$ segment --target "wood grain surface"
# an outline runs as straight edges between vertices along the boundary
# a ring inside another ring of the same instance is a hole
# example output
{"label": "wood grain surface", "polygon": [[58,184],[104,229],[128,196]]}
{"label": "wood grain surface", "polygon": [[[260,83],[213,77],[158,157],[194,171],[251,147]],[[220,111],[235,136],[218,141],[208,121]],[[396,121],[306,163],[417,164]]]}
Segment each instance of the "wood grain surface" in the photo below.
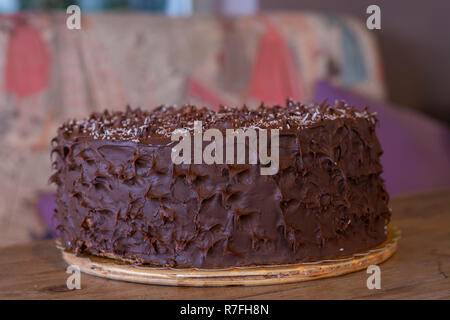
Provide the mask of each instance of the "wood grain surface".
{"label": "wood grain surface", "polygon": [[392,223],[402,231],[402,236],[397,253],[387,261],[381,265],[381,290],[369,290],[365,284],[369,275],[363,271],[337,277],[297,283],[252,287],[215,287],[209,288],[177,287],[137,284],[104,279],[81,274],[81,290],[68,290],[65,282],[69,274],[65,273],[66,265],[63,261],[60,252],[55,246],[54,241],[37,242],[0,248],[0,298],[5,299],[450,299],[450,190],[431,193],[399,197],[391,200],[393,215]]}

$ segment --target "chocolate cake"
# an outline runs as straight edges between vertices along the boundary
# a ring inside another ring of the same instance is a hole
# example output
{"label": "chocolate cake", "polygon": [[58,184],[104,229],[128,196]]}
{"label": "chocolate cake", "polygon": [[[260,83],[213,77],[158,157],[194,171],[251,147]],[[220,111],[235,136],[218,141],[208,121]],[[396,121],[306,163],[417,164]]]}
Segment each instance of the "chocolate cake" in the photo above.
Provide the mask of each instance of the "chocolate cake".
{"label": "chocolate cake", "polygon": [[[59,127],[57,136],[52,141],[52,158],[55,172],[50,180],[57,185],[57,229],[63,246],[76,254],[87,254],[118,259],[134,264],[177,267],[219,267],[288,264],[347,256],[376,246],[386,240],[386,226],[390,218],[387,195],[381,176],[382,168],[379,161],[382,150],[375,133],[376,117],[366,109],[361,111],[344,103],[309,105],[288,101],[286,106],[260,107],[254,110],[221,107],[218,111],[186,105],[179,109],[163,106],[151,111],[132,110],[110,113],[94,113],[88,119],[67,122]],[[260,175],[260,164],[174,164],[171,159],[171,133],[178,128],[191,128],[195,120],[201,121],[204,129],[250,128],[279,130],[279,169],[275,175]]]}

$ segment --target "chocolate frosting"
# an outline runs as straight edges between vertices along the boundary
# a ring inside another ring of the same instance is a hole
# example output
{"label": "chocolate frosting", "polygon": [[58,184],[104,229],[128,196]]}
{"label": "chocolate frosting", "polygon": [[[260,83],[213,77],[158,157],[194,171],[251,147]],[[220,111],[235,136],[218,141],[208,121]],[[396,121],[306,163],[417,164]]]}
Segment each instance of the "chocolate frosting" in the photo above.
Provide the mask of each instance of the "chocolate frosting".
{"label": "chocolate frosting", "polygon": [[[93,114],[87,119],[67,122],[60,127],[53,141],[53,164],[55,172],[50,180],[57,184],[57,207],[55,216],[59,224],[57,228],[63,245],[77,254],[83,253],[121,259],[135,264],[178,267],[219,267],[293,263],[345,256],[374,247],[386,239],[386,225],[390,218],[387,194],[380,176],[382,169],[379,160],[382,150],[375,133],[376,117],[367,110],[361,111],[342,102],[309,106],[288,101],[286,107],[260,107],[256,110],[223,108],[215,111],[188,106],[182,108],[160,107],[150,112],[128,109],[124,112]],[[172,164],[170,132],[178,128],[192,128],[193,120],[202,120],[204,128],[275,128],[280,130],[280,164],[278,174],[271,176],[260,175],[260,165],[203,164],[177,165]]]}

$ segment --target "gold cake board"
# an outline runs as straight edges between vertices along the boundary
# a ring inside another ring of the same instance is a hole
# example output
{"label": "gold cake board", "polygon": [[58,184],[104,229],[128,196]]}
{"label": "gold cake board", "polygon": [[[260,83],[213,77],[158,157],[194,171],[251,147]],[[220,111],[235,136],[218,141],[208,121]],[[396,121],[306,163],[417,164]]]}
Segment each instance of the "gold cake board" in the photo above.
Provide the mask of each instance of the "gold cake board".
{"label": "gold cake board", "polygon": [[87,274],[110,279],[139,283],[160,285],[208,287],[213,286],[251,286],[290,283],[337,276],[365,269],[369,266],[384,262],[396,252],[400,235],[399,230],[389,225],[387,240],[376,248],[344,258],[307,263],[272,266],[238,267],[219,269],[171,268],[143,267],[121,264],[116,260],[91,256],[78,256],[66,251],[59,244],[58,246],[62,251],[64,260],[70,265],[77,265],[81,271]]}

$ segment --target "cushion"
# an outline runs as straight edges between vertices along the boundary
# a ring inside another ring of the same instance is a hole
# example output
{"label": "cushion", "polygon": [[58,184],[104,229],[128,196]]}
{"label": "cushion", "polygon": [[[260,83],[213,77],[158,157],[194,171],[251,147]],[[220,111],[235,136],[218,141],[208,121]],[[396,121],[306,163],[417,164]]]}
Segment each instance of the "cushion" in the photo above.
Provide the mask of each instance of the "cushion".
{"label": "cushion", "polygon": [[360,95],[332,85],[327,81],[318,81],[315,90],[315,97],[317,101],[341,99],[350,104],[360,107],[368,106],[372,112],[376,112],[379,120],[377,134],[384,151],[381,159],[384,169],[383,178],[385,179],[388,192],[392,195],[404,193],[413,193],[446,188],[450,188],[450,128],[444,124],[425,115],[404,107],[397,106]]}

